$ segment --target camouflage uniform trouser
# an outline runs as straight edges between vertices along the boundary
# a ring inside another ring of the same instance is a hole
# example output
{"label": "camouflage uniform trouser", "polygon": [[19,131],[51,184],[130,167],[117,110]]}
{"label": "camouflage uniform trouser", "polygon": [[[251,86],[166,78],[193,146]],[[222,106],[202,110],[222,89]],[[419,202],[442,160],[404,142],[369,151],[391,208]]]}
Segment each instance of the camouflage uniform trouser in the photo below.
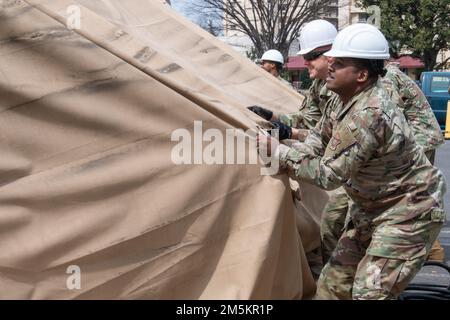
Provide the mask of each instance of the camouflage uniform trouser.
{"label": "camouflage uniform trouser", "polygon": [[320,234],[321,238],[322,254],[323,264],[326,264],[331,256],[343,232],[346,218],[349,206],[349,201],[351,201],[344,188],[342,187],[333,191],[324,209],[321,220]]}
{"label": "camouflage uniform trouser", "polygon": [[[393,246],[384,254],[377,255],[369,253],[368,249],[372,241],[371,236],[374,232],[361,231],[354,228],[352,221],[348,224],[345,231],[340,238],[336,247],[330,259],[323,269],[317,284],[316,299],[334,300],[339,299],[347,300],[354,299],[396,299],[421,268],[430,250],[432,244],[437,237],[442,226],[444,218],[440,217],[441,221],[434,221],[429,217],[424,221],[410,221],[411,225],[416,229],[416,235],[423,239],[424,248],[419,252],[415,248],[421,243],[413,243],[406,247],[414,249],[406,252],[403,247]],[[432,212],[427,216],[433,216]]]}
{"label": "camouflage uniform trouser", "polygon": [[[337,245],[338,241],[344,230],[346,222],[350,217],[348,214],[348,210],[351,203],[351,200],[345,191],[342,187],[333,191],[322,215],[320,231],[321,241],[322,260],[324,266],[329,260],[333,252]],[[444,262],[445,258],[444,249],[437,238],[431,249],[427,260]]]}
{"label": "camouflage uniform trouser", "polygon": [[[445,253],[444,249],[440,243],[438,239],[434,242],[427,260],[435,261],[444,262],[445,258]],[[426,152],[425,153],[428,159],[432,165],[434,165],[435,159],[436,150],[434,149]]]}

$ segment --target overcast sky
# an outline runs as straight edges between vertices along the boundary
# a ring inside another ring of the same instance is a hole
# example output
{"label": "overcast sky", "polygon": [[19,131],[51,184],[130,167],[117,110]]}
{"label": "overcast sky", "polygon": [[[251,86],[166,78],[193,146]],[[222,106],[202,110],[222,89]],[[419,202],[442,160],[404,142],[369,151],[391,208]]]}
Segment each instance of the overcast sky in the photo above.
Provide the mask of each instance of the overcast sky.
{"label": "overcast sky", "polygon": [[183,12],[183,9],[186,2],[186,0],[171,0],[172,7],[176,10],[180,12]]}
{"label": "overcast sky", "polygon": [[192,5],[193,1],[191,0],[171,0],[171,4],[174,9],[192,21],[198,24],[199,15],[192,12],[192,6],[189,11],[189,5]]}

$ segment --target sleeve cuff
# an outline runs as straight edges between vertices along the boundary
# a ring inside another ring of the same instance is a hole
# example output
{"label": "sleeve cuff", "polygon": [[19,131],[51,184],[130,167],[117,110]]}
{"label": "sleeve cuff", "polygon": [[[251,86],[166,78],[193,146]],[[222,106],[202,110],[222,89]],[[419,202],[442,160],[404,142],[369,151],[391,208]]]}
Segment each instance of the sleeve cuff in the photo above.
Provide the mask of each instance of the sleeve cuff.
{"label": "sleeve cuff", "polygon": [[274,155],[275,159],[279,161],[281,167],[285,167],[286,161],[287,156],[291,148],[285,145],[281,144],[279,144],[276,149]]}

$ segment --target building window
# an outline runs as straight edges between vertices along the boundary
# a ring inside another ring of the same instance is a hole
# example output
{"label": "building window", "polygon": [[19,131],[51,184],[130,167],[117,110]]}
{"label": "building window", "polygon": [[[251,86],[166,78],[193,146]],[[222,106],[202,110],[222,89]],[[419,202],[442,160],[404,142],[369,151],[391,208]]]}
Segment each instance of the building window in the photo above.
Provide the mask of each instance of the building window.
{"label": "building window", "polygon": [[367,22],[367,20],[369,17],[368,13],[358,13],[358,22],[363,23]]}
{"label": "building window", "polygon": [[450,77],[446,76],[433,76],[432,78],[431,87],[431,91],[437,93],[447,93],[449,89],[450,83]]}

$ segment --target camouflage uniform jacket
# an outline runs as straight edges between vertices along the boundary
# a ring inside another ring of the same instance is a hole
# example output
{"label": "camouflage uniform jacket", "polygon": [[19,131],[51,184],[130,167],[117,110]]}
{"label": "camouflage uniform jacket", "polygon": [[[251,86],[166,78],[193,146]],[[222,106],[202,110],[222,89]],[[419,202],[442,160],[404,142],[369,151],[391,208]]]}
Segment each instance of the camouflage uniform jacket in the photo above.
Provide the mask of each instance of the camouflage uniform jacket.
{"label": "camouflage uniform jacket", "polygon": [[[428,224],[431,220],[442,223],[446,217],[442,207],[445,182],[442,173],[430,164],[421,148],[416,142],[405,118],[390,98],[384,86],[379,81],[353,97],[348,103],[343,104],[336,95],[328,104],[325,114],[304,143],[298,141],[292,149],[282,144],[278,148],[276,154],[279,158],[281,168],[286,168],[290,177],[311,183],[328,190],[335,189],[343,185],[347,193],[353,201],[350,210],[351,220],[357,231],[362,235],[372,239],[368,252],[373,255],[398,257],[425,254],[425,241],[417,238],[420,226],[416,219],[425,219]],[[397,224],[404,226],[404,230],[399,229]],[[404,250],[398,250],[402,245]]]}
{"label": "camouflage uniform jacket", "polygon": [[278,80],[279,80],[284,84],[291,89],[294,89],[293,85],[291,83],[280,76],[278,76]]}
{"label": "camouflage uniform jacket", "polygon": [[324,112],[325,106],[327,102],[334,94],[334,93],[326,88],[324,80],[315,79],[312,84],[305,99],[297,112],[292,114],[280,116],[280,122],[297,129],[310,129],[314,128]]}
{"label": "camouflage uniform jacket", "polygon": [[410,125],[417,143],[424,148],[425,152],[436,149],[444,140],[437,120],[426,98],[419,87],[405,74],[399,69],[397,63],[389,63],[386,67],[387,73],[382,81],[388,90],[388,92],[395,91],[398,95],[393,96],[393,99],[402,110],[407,121]]}

